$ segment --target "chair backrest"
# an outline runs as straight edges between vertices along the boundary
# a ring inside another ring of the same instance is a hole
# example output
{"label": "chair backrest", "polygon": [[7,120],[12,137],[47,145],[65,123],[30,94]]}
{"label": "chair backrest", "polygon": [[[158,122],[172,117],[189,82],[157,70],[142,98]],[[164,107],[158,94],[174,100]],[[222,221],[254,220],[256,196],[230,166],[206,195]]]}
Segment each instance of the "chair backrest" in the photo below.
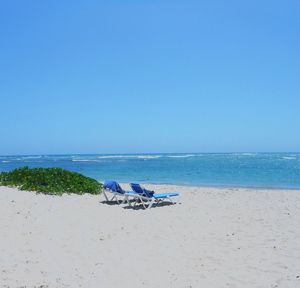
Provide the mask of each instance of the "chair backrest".
{"label": "chair backrest", "polygon": [[117,182],[112,180],[106,180],[103,185],[104,189],[106,189],[110,190],[114,192],[123,193],[121,194],[125,193],[125,192]]}
{"label": "chair backrest", "polygon": [[146,196],[150,198],[153,196],[154,192],[155,191],[151,191],[144,188],[139,185],[141,184],[131,183],[130,184],[130,185],[134,192],[135,192],[142,195]]}

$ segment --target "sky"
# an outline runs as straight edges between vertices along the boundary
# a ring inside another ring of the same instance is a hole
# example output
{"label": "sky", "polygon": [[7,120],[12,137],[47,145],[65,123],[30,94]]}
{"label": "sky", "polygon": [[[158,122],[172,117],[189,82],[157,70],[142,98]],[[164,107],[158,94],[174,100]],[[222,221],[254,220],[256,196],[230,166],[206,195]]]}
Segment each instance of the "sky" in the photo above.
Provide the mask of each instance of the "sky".
{"label": "sky", "polygon": [[282,1],[198,1],[141,1],[92,1],[53,1],[11,0],[0,2],[0,155],[98,153],[215,152],[271,152],[300,152],[300,1]]}

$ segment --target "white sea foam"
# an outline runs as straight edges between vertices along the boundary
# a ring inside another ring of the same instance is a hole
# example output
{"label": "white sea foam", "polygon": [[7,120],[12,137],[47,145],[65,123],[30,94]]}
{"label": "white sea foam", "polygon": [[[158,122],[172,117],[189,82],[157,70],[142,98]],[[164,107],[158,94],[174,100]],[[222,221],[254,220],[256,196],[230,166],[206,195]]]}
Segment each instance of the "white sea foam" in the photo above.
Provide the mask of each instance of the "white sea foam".
{"label": "white sea foam", "polygon": [[289,160],[294,160],[298,158],[291,156],[285,156],[283,157],[282,158],[282,159]]}
{"label": "white sea foam", "polygon": [[145,155],[143,156],[139,156],[136,158],[141,159],[155,159],[163,157],[159,155]]}
{"label": "white sea foam", "polygon": [[102,162],[100,160],[90,159],[72,159],[72,162]]}
{"label": "white sea foam", "polygon": [[105,156],[98,156],[99,159],[130,159],[154,159],[162,157],[161,155],[107,155]]}
{"label": "white sea foam", "polygon": [[34,159],[39,159],[43,157],[41,156],[23,156],[19,159],[25,160]]}
{"label": "white sea foam", "polygon": [[96,158],[103,159],[150,159],[167,158],[187,158],[191,157],[202,156],[202,154],[192,154],[174,155],[166,155],[163,154],[159,155],[109,155],[99,156]]}
{"label": "white sea foam", "polygon": [[222,152],[222,155],[229,156],[255,156],[258,154],[256,153],[245,152],[243,153],[225,153],[223,154]]}
{"label": "white sea foam", "polygon": [[186,158],[199,156],[195,154],[187,154],[185,155],[168,155],[165,157],[172,158]]}
{"label": "white sea foam", "polygon": [[8,163],[12,161],[4,160],[0,162],[4,163]]}
{"label": "white sea foam", "polygon": [[163,155],[111,155],[99,156],[96,158],[103,159],[145,159],[143,160],[150,159],[167,158],[186,158],[200,156],[202,155],[193,154],[175,155],[167,155],[161,154]]}

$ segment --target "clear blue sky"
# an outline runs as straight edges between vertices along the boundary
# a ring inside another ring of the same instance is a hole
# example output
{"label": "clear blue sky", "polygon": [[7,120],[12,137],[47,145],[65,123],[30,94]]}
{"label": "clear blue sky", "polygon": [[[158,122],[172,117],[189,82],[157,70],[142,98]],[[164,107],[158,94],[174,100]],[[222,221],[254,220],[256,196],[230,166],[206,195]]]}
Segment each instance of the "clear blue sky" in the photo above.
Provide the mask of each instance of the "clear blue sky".
{"label": "clear blue sky", "polygon": [[134,1],[36,1],[0,1],[0,98],[1,102],[0,125],[0,154],[82,153],[187,152],[259,151],[300,151],[300,1]]}

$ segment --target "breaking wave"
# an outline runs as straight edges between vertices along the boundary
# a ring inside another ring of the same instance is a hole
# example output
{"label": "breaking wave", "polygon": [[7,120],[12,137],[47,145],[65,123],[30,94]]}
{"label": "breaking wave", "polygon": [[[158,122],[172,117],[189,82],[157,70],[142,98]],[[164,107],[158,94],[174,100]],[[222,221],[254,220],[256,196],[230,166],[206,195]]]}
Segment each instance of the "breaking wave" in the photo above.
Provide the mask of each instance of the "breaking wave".
{"label": "breaking wave", "polygon": [[106,156],[98,156],[99,159],[153,159],[160,158],[163,156],[159,155],[108,155]]}
{"label": "breaking wave", "polygon": [[298,159],[296,157],[292,156],[284,156],[286,157],[282,157],[282,159],[289,160],[293,160]]}
{"label": "breaking wave", "polygon": [[199,156],[201,155],[191,154],[188,154],[184,155],[166,155],[167,158],[187,158]]}

